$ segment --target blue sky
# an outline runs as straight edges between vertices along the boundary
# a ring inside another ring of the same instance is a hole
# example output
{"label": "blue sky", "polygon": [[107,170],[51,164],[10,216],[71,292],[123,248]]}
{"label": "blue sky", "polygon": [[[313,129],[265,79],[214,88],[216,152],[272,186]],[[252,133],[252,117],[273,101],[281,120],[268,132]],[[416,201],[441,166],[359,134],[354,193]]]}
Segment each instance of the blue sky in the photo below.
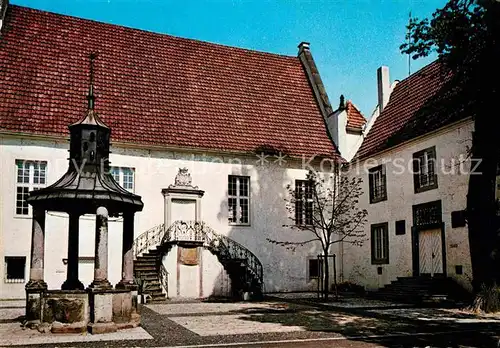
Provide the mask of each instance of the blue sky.
{"label": "blue sky", "polygon": [[[312,53],[322,77],[334,109],[338,104],[340,94],[353,101],[366,116],[370,115],[377,102],[376,69],[383,64],[389,66],[392,80],[405,78],[408,74],[408,58],[399,52],[399,45],[403,42],[409,13],[419,17],[430,16],[435,9],[444,5],[446,0],[335,0],[327,1],[313,0],[305,1],[283,0],[268,1],[260,0],[214,0],[210,1],[194,0],[171,1],[163,0],[10,0],[14,4],[162,33],[228,45],[287,55],[297,55],[297,44],[303,41],[310,42]],[[411,61],[411,72],[415,71],[432,60]]]}

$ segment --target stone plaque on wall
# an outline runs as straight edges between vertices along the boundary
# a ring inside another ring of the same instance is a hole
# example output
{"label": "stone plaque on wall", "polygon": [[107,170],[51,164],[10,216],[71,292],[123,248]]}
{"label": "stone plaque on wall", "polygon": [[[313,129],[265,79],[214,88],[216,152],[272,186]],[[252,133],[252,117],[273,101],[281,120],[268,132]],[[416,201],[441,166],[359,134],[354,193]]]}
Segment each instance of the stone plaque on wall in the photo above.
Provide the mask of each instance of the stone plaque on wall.
{"label": "stone plaque on wall", "polygon": [[187,248],[183,247],[179,247],[178,262],[181,264],[191,266],[198,265],[199,261],[198,254],[198,249],[197,247]]}

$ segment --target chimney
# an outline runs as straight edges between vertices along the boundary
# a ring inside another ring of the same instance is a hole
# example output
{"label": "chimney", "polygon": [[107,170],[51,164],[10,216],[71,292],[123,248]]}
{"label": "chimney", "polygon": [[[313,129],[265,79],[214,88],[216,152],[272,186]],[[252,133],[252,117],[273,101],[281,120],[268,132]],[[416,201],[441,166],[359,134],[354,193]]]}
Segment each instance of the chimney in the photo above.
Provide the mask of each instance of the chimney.
{"label": "chimney", "polygon": [[9,2],[9,0],[0,0],[0,30],[1,30],[3,25],[4,19]]}
{"label": "chimney", "polygon": [[377,71],[378,100],[379,112],[380,114],[388,103],[391,91],[390,85],[389,68],[386,66],[381,66]]}
{"label": "chimney", "polygon": [[308,42],[301,42],[298,46],[299,50],[298,55],[299,55],[304,51],[309,51],[310,47],[310,43]]}

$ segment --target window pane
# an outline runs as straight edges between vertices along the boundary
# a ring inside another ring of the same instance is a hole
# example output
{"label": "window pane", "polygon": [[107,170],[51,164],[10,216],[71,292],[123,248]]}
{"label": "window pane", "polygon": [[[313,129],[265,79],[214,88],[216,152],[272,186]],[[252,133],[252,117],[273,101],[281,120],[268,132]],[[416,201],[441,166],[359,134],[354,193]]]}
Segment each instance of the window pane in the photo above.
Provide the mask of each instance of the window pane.
{"label": "window pane", "polygon": [[303,214],[302,204],[303,204],[301,200],[297,200],[295,203],[295,221],[296,225],[302,225],[303,223],[302,212]]}
{"label": "window pane", "polygon": [[134,171],[130,168],[123,168],[123,187],[128,190],[133,190],[134,186]]}
{"label": "window pane", "polygon": [[305,198],[308,199],[312,199],[313,197],[313,186],[311,182],[307,181],[305,183],[304,181],[305,193]]}
{"label": "window pane", "polygon": [[237,221],[237,199],[235,198],[229,198],[228,201],[228,214],[229,222],[234,223],[238,222]]}
{"label": "window pane", "polygon": [[40,165],[39,182],[39,184],[45,185],[46,183],[46,171],[47,163],[45,162],[41,162]]}
{"label": "window pane", "polygon": [[111,175],[112,175],[114,180],[118,183],[120,184],[120,171],[118,167],[112,167],[111,171]]}
{"label": "window pane", "polygon": [[42,185],[44,185],[46,180],[46,162],[34,162],[33,165],[34,174],[33,175],[33,184]]}
{"label": "window pane", "polygon": [[24,183],[28,184],[29,183],[29,179],[30,163],[26,161],[20,160],[16,160],[17,172],[17,182],[20,183]]}
{"label": "window pane", "polygon": [[248,191],[249,185],[249,178],[244,177],[240,177],[240,196],[247,197],[249,196],[249,189]]}
{"label": "window pane", "polygon": [[33,165],[34,173],[33,182],[34,184],[38,184],[39,183],[39,179],[40,173],[39,164],[38,162],[34,162]]}
{"label": "window pane", "polygon": [[374,200],[384,199],[386,195],[386,185],[385,172],[385,168],[386,167],[382,166],[377,169],[371,170],[369,180],[370,187],[371,199]]}
{"label": "window pane", "polygon": [[229,176],[228,179],[228,195],[232,196],[236,196],[237,194],[237,177],[233,176]]}
{"label": "window pane", "polygon": [[29,188],[27,187],[17,187],[16,192],[16,214],[21,215],[28,215],[28,204],[26,200],[28,197],[29,192]]}
{"label": "window pane", "polygon": [[308,225],[312,225],[313,223],[313,203],[312,201],[309,201],[305,202],[305,224]]}
{"label": "window pane", "polygon": [[374,261],[382,262],[386,262],[388,258],[388,252],[389,254],[388,245],[388,235],[387,225],[379,226],[372,229],[372,237],[373,239],[372,244],[373,248],[372,253]]}
{"label": "window pane", "polygon": [[249,221],[249,215],[248,198],[241,198],[240,201],[240,208],[241,212],[240,219],[240,223],[248,223]]}

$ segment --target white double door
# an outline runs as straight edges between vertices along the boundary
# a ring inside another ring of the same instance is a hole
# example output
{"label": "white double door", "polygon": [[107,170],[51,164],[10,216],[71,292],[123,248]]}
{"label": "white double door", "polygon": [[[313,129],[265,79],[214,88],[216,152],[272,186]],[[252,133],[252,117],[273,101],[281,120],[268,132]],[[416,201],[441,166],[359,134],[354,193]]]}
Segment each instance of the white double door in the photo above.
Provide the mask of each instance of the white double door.
{"label": "white double door", "polygon": [[429,274],[432,276],[443,273],[443,259],[442,248],[441,229],[423,230],[419,232],[419,262],[420,274]]}

